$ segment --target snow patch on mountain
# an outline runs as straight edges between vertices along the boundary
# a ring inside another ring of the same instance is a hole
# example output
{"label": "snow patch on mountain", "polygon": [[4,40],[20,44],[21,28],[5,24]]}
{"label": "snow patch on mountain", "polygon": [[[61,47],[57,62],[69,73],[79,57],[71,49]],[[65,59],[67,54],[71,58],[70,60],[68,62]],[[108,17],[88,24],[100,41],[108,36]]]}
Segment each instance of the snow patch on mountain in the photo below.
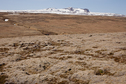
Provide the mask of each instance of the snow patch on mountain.
{"label": "snow patch on mountain", "polygon": [[115,16],[126,17],[126,15],[111,13],[102,13],[94,12],[90,12],[89,9],[74,8],[71,7],[67,8],[61,9],[51,8],[50,8],[38,10],[0,10],[0,12],[11,12],[15,14],[16,13],[47,13],[58,14],[62,14],[75,15],[85,15],[98,16]]}

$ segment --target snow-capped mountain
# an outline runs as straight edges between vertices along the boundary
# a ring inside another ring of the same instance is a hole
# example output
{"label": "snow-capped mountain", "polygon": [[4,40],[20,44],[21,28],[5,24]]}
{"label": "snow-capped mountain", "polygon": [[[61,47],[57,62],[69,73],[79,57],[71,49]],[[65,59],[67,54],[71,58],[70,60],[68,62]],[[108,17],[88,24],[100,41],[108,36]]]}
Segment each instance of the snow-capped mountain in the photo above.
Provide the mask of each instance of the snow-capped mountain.
{"label": "snow-capped mountain", "polygon": [[19,13],[48,13],[59,14],[63,14],[76,15],[91,15],[94,16],[92,15],[97,16],[115,16],[126,17],[126,15],[111,13],[102,13],[94,12],[90,12],[89,9],[74,8],[71,7],[67,8],[61,9],[51,8],[50,8],[38,10],[0,10],[0,12],[6,12]]}

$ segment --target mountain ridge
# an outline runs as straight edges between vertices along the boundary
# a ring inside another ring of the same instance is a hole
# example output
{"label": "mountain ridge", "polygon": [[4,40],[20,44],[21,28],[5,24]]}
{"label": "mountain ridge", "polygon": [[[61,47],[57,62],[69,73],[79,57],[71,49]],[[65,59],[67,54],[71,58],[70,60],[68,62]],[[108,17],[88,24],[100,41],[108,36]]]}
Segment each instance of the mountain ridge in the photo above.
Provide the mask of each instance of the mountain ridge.
{"label": "mountain ridge", "polygon": [[56,8],[49,8],[37,10],[0,10],[0,12],[11,12],[15,14],[16,13],[46,13],[57,14],[61,14],[74,15],[84,15],[97,16],[113,16],[126,17],[126,15],[113,13],[108,13],[94,12],[90,12],[89,9],[85,8],[86,9],[78,8],[69,7],[69,8],[58,9]]}

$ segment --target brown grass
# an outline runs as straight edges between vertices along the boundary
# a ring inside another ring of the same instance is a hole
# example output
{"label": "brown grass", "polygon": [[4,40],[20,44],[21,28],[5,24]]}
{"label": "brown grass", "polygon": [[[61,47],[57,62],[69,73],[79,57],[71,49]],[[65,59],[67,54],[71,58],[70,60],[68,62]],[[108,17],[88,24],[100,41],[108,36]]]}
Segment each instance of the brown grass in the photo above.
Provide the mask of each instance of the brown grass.
{"label": "brown grass", "polygon": [[68,78],[68,76],[73,74],[75,72],[71,69],[68,69],[68,70],[61,74],[60,75],[61,78]]}
{"label": "brown grass", "polygon": [[6,75],[0,75],[0,84],[5,84],[6,80],[7,77],[8,79],[8,76]]}
{"label": "brown grass", "polygon": [[7,64],[3,63],[1,64],[0,65],[0,72],[2,72],[3,71],[3,67]]}
{"label": "brown grass", "polygon": [[110,58],[114,59],[115,62],[123,63],[126,64],[126,55],[122,55],[121,57],[112,57]]}
{"label": "brown grass", "polygon": [[60,46],[62,44],[54,41],[50,41],[49,40],[48,45],[55,46]]}
{"label": "brown grass", "polygon": [[74,58],[71,56],[60,56],[58,57],[48,57],[52,59],[64,60]]}
{"label": "brown grass", "polygon": [[70,80],[76,83],[74,84],[89,84],[90,81],[85,81],[73,78]]}
{"label": "brown grass", "polygon": [[96,74],[94,75],[106,75],[113,76],[114,74],[115,73],[111,73],[106,69],[96,69],[94,73]]}
{"label": "brown grass", "polygon": [[69,84],[69,82],[64,80],[65,81],[62,81],[56,84]]}
{"label": "brown grass", "polygon": [[42,30],[37,30],[39,31],[44,35],[59,35],[57,33],[48,31]]}
{"label": "brown grass", "polygon": [[[26,14],[22,14],[15,16],[11,15],[7,15],[7,13],[0,13],[0,27],[0,37],[9,37],[20,36],[24,36],[29,35],[27,36],[36,35],[48,35],[71,34],[77,34],[94,33],[100,33],[117,32],[125,32],[126,30],[125,25],[126,18],[124,17],[111,17],[103,16],[105,17],[99,16],[84,16],[70,15],[66,15],[48,14]],[[9,21],[7,22],[6,23],[3,19],[5,18],[9,18]],[[28,32],[23,32],[23,31],[27,31]],[[18,25],[13,25],[16,24]]]}
{"label": "brown grass", "polygon": [[9,49],[10,48],[0,48],[0,52],[7,52]]}
{"label": "brown grass", "polygon": [[80,65],[80,66],[84,67],[88,64],[86,62],[78,61],[75,62],[76,65]]}

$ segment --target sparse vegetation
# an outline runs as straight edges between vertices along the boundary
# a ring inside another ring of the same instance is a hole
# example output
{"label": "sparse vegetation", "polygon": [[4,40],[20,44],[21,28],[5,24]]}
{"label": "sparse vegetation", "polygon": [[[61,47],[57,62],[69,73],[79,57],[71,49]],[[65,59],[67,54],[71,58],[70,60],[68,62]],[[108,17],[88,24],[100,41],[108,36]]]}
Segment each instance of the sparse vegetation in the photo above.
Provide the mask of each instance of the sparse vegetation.
{"label": "sparse vegetation", "polygon": [[61,44],[62,43],[58,43],[50,40],[49,42],[48,40],[48,45],[55,46],[60,46]]}
{"label": "sparse vegetation", "polygon": [[10,48],[0,48],[0,52],[7,52],[9,49]]}
{"label": "sparse vegetation", "polygon": [[86,62],[76,61],[75,64],[77,64],[83,67],[87,65],[87,63]]}
{"label": "sparse vegetation", "polygon": [[115,62],[123,63],[126,64],[126,55],[124,55],[120,57],[112,57],[110,58],[114,59]]}
{"label": "sparse vegetation", "polygon": [[[11,37],[22,36],[43,35],[51,35],[68,34],[73,34],[94,33],[98,33],[115,32],[124,32],[125,30],[124,25],[125,27],[125,17],[111,17],[103,16],[105,17],[99,16],[78,16],[72,15],[74,16],[69,15],[65,15],[49,14],[42,14],[24,13],[20,13],[20,15],[16,16],[10,15],[7,13],[0,13],[0,21],[5,24],[1,24],[2,27],[0,27],[1,28],[4,28],[4,30],[0,31],[0,37]],[[11,30],[7,33],[9,34],[4,33],[4,32],[9,29],[11,25]],[[7,23],[2,19],[6,19],[4,18],[9,18],[9,20]],[[22,32],[22,30],[28,31],[26,32]],[[89,24],[92,23],[92,25]],[[100,25],[99,23],[100,21]],[[10,24],[7,24],[8,23]],[[17,25],[14,25],[15,24]],[[107,26],[104,26],[105,25]]]}
{"label": "sparse vegetation", "polygon": [[[12,16],[14,15],[2,14],[2,16],[0,12],[0,28],[2,28],[0,32],[0,84],[4,84],[6,80],[10,84],[13,82],[16,83],[21,83],[26,84],[24,83],[49,84],[71,84],[69,83],[78,84],[103,83],[113,83],[114,80],[119,84],[125,84],[126,62],[126,49],[125,45],[126,41],[125,39],[126,35],[124,27],[126,20],[121,17],[112,17],[90,16],[59,15],[53,14],[31,14],[21,13],[23,14]],[[2,19],[8,18],[10,19],[7,23]],[[108,33],[110,32],[121,32],[119,33]],[[10,37],[16,37],[17,38],[7,38]]]}
{"label": "sparse vegetation", "polygon": [[5,84],[6,80],[7,77],[8,79],[8,76],[6,75],[0,75],[0,84]]}
{"label": "sparse vegetation", "polygon": [[73,79],[70,80],[74,82],[77,84],[89,84],[90,81],[85,81],[73,78]]}
{"label": "sparse vegetation", "polygon": [[115,55],[113,54],[115,53],[111,52],[107,55]]}
{"label": "sparse vegetation", "polygon": [[115,73],[111,73],[106,69],[96,69],[94,73],[96,74],[94,75],[106,75],[113,76],[114,74]]}
{"label": "sparse vegetation", "polygon": [[13,47],[18,47],[19,45],[19,43],[13,43]]}
{"label": "sparse vegetation", "polygon": [[0,72],[2,72],[3,71],[3,67],[7,64],[3,63],[1,64],[0,65]]}
{"label": "sparse vegetation", "polygon": [[91,48],[98,48],[98,46],[94,46]]}
{"label": "sparse vegetation", "polygon": [[58,84],[69,84],[69,82],[64,80],[64,81],[59,82]]}
{"label": "sparse vegetation", "polygon": [[103,52],[108,50],[105,49],[100,49],[102,50],[98,50],[94,52],[102,55],[103,55]]}
{"label": "sparse vegetation", "polygon": [[51,32],[43,30],[37,30],[39,31],[44,35],[59,35],[57,33],[53,32]]}
{"label": "sparse vegetation", "polygon": [[103,75],[104,73],[105,72],[101,69],[99,69],[95,71],[95,74],[98,75]]}

